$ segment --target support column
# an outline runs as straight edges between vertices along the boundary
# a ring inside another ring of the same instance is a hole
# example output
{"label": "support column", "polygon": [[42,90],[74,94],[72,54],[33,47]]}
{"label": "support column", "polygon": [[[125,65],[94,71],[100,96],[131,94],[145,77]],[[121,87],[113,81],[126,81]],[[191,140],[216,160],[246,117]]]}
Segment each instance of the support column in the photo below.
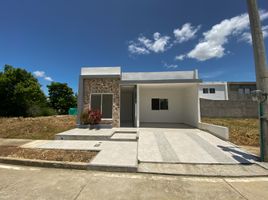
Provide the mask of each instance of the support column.
{"label": "support column", "polygon": [[140,125],[140,89],[138,83],[136,89],[137,89],[136,94],[137,101],[136,106],[136,127],[138,127],[139,129]]}
{"label": "support column", "polygon": [[80,117],[83,111],[83,77],[81,76],[79,76],[79,82],[78,93],[77,108],[78,106],[77,121],[77,125],[81,125],[81,122]]}

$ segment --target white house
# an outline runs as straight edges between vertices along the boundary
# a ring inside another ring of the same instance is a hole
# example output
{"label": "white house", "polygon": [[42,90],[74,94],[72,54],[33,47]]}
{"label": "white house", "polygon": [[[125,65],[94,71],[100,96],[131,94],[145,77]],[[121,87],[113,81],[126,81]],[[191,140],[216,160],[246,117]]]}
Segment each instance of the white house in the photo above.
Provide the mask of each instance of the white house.
{"label": "white house", "polygon": [[[122,127],[126,126],[141,127],[148,125],[155,126],[162,124],[170,125],[183,123],[191,126],[198,127],[200,120],[199,89],[199,84],[201,81],[198,77],[198,70],[192,71],[153,72],[121,72],[121,67],[101,67],[95,68],[90,67],[86,68],[82,68],[79,83],[78,110],[80,116],[84,109],[88,108],[100,110],[103,114],[102,123],[111,123],[113,127]],[[78,118],[78,123],[82,123],[79,117]]]}
{"label": "white house", "polygon": [[202,82],[204,83],[200,83],[199,90],[199,97],[204,99],[217,100],[228,100],[228,86],[227,82]]}

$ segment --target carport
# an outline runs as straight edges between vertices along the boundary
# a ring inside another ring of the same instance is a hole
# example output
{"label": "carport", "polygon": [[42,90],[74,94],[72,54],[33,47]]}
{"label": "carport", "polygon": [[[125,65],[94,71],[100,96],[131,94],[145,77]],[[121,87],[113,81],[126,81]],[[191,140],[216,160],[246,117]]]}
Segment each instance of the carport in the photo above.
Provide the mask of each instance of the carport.
{"label": "carport", "polygon": [[137,122],[138,120],[140,127],[155,127],[178,128],[186,125],[194,127],[198,127],[198,123],[200,120],[199,104],[198,91],[198,83],[170,83],[166,84],[138,84],[138,109],[139,109]]}

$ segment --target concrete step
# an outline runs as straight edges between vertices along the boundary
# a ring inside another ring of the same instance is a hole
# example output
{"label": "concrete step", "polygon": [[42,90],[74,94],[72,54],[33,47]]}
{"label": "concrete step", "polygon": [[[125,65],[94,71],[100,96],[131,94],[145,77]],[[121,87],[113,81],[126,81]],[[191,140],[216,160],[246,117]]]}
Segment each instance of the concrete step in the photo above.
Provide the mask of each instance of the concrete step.
{"label": "concrete step", "polygon": [[116,132],[111,138],[112,141],[137,141],[138,137],[137,139],[137,134],[133,133],[129,133],[121,132],[123,133]]}

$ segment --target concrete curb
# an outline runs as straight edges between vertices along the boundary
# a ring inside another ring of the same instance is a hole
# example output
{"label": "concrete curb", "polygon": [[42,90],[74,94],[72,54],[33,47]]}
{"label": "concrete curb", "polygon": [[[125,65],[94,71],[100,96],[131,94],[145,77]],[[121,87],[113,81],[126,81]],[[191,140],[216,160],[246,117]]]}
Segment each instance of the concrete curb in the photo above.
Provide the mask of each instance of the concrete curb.
{"label": "concrete curb", "polygon": [[32,166],[38,167],[55,168],[74,169],[82,170],[86,170],[88,167],[88,163],[69,162],[55,161],[38,160],[28,159],[11,158],[7,157],[0,157],[0,163],[9,164],[19,165]]}
{"label": "concrete curb", "polygon": [[137,167],[129,167],[113,166],[107,166],[93,165],[89,164],[87,169],[90,170],[98,171],[113,172],[120,172],[135,173],[137,172]]}
{"label": "concrete curb", "polygon": [[268,177],[268,175],[247,175],[243,176],[239,175],[235,176],[236,175],[214,175],[198,174],[189,174],[187,173],[183,174],[173,173],[153,172],[143,172],[139,171],[136,173],[144,174],[159,175],[170,176],[187,177],[193,177],[210,178],[255,178],[264,177]]}
{"label": "concrete curb", "polygon": [[57,161],[38,160],[30,159],[13,158],[7,157],[0,157],[0,163],[17,165],[32,166],[36,167],[55,168],[71,169],[84,170],[92,170],[97,171],[116,172],[137,172],[137,167],[132,167],[112,166],[107,166],[91,165],[88,163],[69,162]]}

